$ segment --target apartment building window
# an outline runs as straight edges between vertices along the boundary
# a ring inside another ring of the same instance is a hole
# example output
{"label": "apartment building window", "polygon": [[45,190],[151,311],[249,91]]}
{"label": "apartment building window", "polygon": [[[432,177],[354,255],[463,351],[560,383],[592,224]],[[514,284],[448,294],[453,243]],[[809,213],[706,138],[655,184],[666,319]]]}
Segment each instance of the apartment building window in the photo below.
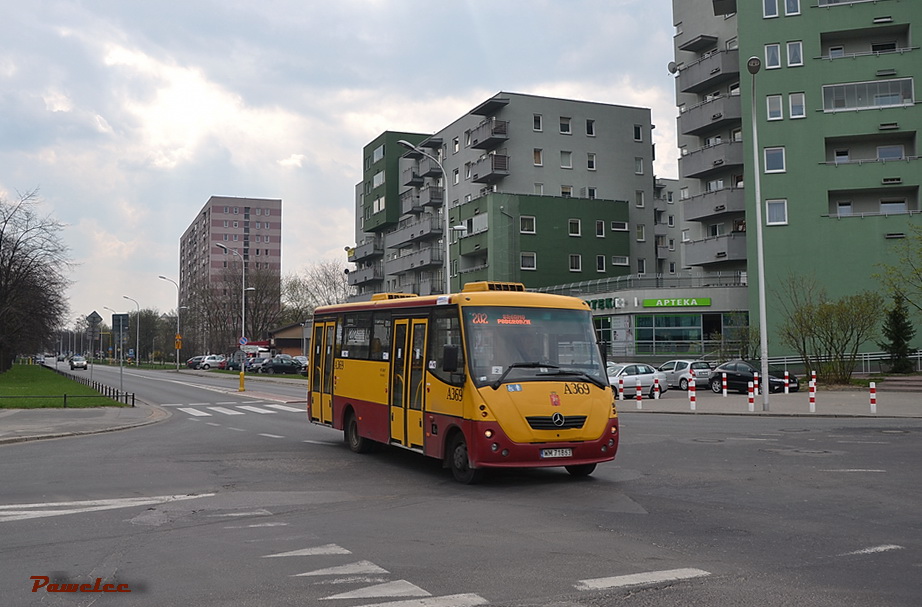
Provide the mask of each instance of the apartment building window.
{"label": "apartment building window", "polygon": [[681,232],[681,241],[684,242],[688,242],[690,241],[690,237],[689,230],[684,228]]}
{"label": "apartment building window", "polygon": [[676,272],[676,263],[674,262],[669,262],[668,270],[669,274],[675,274]]}
{"label": "apartment building window", "polygon": [[766,200],[766,225],[787,225],[788,221],[787,208],[787,200],[783,199],[777,199],[773,200]]}
{"label": "apartment building window", "polygon": [[620,231],[625,232],[629,230],[628,223],[623,221],[611,221],[611,231]]}
{"label": "apartment building window", "polygon": [[270,241],[270,236],[266,235],[268,236],[264,236],[264,241],[265,243],[269,243]]}
{"label": "apartment building window", "polygon": [[680,190],[680,194],[679,199],[682,200],[686,200],[690,197],[689,190],[687,187],[681,187]]}
{"label": "apartment building window", "polygon": [[223,227],[227,228],[228,226],[229,228],[229,222],[228,220],[224,220],[223,223]]}
{"label": "apartment building window", "polygon": [[888,53],[895,52],[897,48],[896,42],[884,42],[880,43],[871,43],[871,51],[875,54]]}
{"label": "apartment building window", "polygon": [[642,157],[635,157],[634,162],[634,168],[635,174],[640,175],[644,174],[644,165]]}
{"label": "apartment building window", "polygon": [[233,223],[233,228],[238,228],[239,226],[239,222],[235,221]]}
{"label": "apartment building window", "polygon": [[778,0],[763,0],[763,17],[768,18],[779,17]]}
{"label": "apartment building window", "polygon": [[646,270],[646,264],[645,259],[638,259],[637,262],[637,274],[640,276],[644,275]]}
{"label": "apartment building window", "polygon": [[772,44],[766,44],[764,48],[765,52],[765,65],[766,69],[776,69],[781,67],[780,44],[774,43]]}
{"label": "apartment building window", "polygon": [[534,216],[520,216],[520,233],[527,234],[535,234],[536,224],[536,220]]}
{"label": "apartment building window", "polygon": [[670,227],[675,227],[675,216],[671,214],[667,216],[667,226]]}
{"label": "apartment building window", "polygon": [[764,159],[765,173],[780,173],[785,172],[785,147],[772,147],[764,149]]}
{"label": "apartment building window", "polygon": [[542,183],[536,183],[534,184],[533,193],[536,195],[544,195],[544,184]]}
{"label": "apartment building window", "polygon": [[385,196],[379,196],[373,200],[373,213],[377,213],[383,211],[385,208]]}
{"label": "apartment building window", "polygon": [[800,4],[800,0],[785,0],[785,15],[788,16],[799,15],[801,12]]}
{"label": "apartment building window", "polygon": [[472,140],[472,134],[470,130],[464,132],[464,146],[466,147],[470,147]]}
{"label": "apartment building window", "polygon": [[605,255],[596,255],[596,268],[597,272],[606,272],[605,263]]}
{"label": "apartment building window", "polygon": [[562,185],[561,188],[561,196],[567,198],[572,197],[573,186],[571,185]]}
{"label": "apartment building window", "polygon": [[877,146],[877,159],[882,161],[895,160],[900,160],[904,159],[904,146],[900,144],[895,145]]}
{"label": "apartment building window", "polygon": [[913,105],[913,80],[909,78],[844,84],[829,85],[823,86],[823,102],[824,112],[834,112],[840,110],[873,109],[906,105]]}
{"label": "apartment building window", "polygon": [[535,166],[543,166],[543,150],[539,148],[535,148],[533,151],[533,161]]}
{"label": "apartment building window", "polygon": [[790,118],[794,119],[806,117],[805,102],[805,93],[801,92],[796,93],[791,93],[789,97],[789,110]]}
{"label": "apartment building window", "polygon": [[787,43],[787,63],[788,67],[803,66],[803,45],[802,41],[792,41]]}
{"label": "apartment building window", "polygon": [[668,238],[668,250],[671,251],[675,251],[675,240],[674,238],[670,238],[669,240]]}
{"label": "apartment building window", "polygon": [[611,265],[616,266],[629,266],[630,262],[629,257],[625,256],[611,256]]}
{"label": "apartment building window", "polygon": [[452,140],[452,152],[457,154],[460,150],[460,141],[458,137],[454,137]]}
{"label": "apartment building window", "polygon": [[385,175],[384,171],[378,171],[373,177],[372,183],[372,187],[375,188],[379,187],[385,183]]}
{"label": "apartment building window", "polygon": [[570,219],[568,223],[568,232],[569,236],[581,236],[581,219]]}
{"label": "apartment building window", "polygon": [[771,121],[783,119],[782,102],[782,95],[769,95],[766,97],[767,113],[767,120]]}
{"label": "apartment building window", "polygon": [[605,237],[605,220],[596,220],[596,237],[603,238]]}
{"label": "apartment building window", "polygon": [[638,242],[645,242],[645,224],[638,224],[635,229],[635,237]]}
{"label": "apartment building window", "polygon": [[239,209],[238,207],[234,207],[233,210],[233,214],[239,214]]}
{"label": "apartment building window", "polygon": [[723,224],[719,223],[709,224],[707,227],[707,235],[712,238],[722,236],[724,232]]}
{"label": "apartment building window", "polygon": [[380,145],[373,150],[372,159],[372,163],[378,162],[384,158],[384,153],[385,149],[384,145]]}
{"label": "apartment building window", "polygon": [[596,199],[597,197],[597,188],[595,187],[588,187],[587,190],[587,198],[590,199]]}
{"label": "apartment building window", "polygon": [[885,215],[890,214],[902,214],[907,212],[907,207],[905,199],[881,199],[880,204],[880,213]]}
{"label": "apartment building window", "polygon": [[569,270],[572,272],[581,272],[581,254],[569,254]]}
{"label": "apartment building window", "polygon": [[543,118],[541,114],[534,114],[533,119],[533,130],[537,132],[543,131]]}
{"label": "apartment building window", "polygon": [[635,142],[643,142],[643,129],[642,125],[635,124],[633,127],[633,138]]}
{"label": "apartment building window", "polygon": [[645,207],[645,192],[642,190],[636,190],[635,193],[635,206],[639,208]]}
{"label": "apartment building window", "polygon": [[223,235],[223,240],[226,241],[228,241],[229,237],[228,233]]}
{"label": "apartment building window", "polygon": [[829,48],[828,55],[830,59],[841,58],[845,56],[845,51],[843,46],[833,46]]}
{"label": "apartment building window", "polygon": [[472,173],[472,163],[468,162],[469,163],[465,163],[465,179],[467,180],[471,179]]}
{"label": "apartment building window", "polygon": [[536,270],[536,253],[532,252],[522,252],[520,255],[520,270]]}
{"label": "apartment building window", "polygon": [[850,154],[849,149],[838,149],[834,151],[834,160],[836,164],[845,163],[850,162]]}
{"label": "apartment building window", "polygon": [[232,240],[234,241],[238,241],[238,234],[234,234]]}
{"label": "apartment building window", "polygon": [[452,183],[455,185],[459,184],[460,180],[460,169],[456,168],[452,170]]}
{"label": "apartment building window", "polygon": [[841,217],[844,216],[850,216],[853,214],[851,201],[838,201],[837,204],[837,215]]}
{"label": "apartment building window", "polygon": [[560,164],[561,168],[565,168],[569,169],[572,168],[572,151],[560,151]]}
{"label": "apartment building window", "polygon": [[587,119],[586,122],[586,135],[592,137],[596,136],[595,129],[595,120]]}
{"label": "apartment building window", "polygon": [[559,122],[559,132],[562,134],[571,134],[571,118],[567,117],[560,117]]}
{"label": "apartment building window", "polygon": [[591,171],[596,171],[596,153],[587,153],[587,169]]}

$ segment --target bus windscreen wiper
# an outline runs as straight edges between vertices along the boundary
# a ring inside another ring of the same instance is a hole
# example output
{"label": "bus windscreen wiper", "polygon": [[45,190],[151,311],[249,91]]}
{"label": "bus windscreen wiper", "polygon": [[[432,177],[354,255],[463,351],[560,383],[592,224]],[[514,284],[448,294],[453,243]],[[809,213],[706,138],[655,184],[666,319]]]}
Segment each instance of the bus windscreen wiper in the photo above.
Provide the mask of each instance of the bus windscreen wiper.
{"label": "bus windscreen wiper", "polygon": [[490,385],[496,391],[504,381],[510,372],[515,368],[547,368],[560,369],[557,365],[535,361],[533,362],[518,362],[510,364],[502,374],[501,376]]}
{"label": "bus windscreen wiper", "polygon": [[558,369],[553,372],[543,373],[543,375],[570,375],[580,377],[603,389],[608,385],[598,379],[583,371],[568,369]]}

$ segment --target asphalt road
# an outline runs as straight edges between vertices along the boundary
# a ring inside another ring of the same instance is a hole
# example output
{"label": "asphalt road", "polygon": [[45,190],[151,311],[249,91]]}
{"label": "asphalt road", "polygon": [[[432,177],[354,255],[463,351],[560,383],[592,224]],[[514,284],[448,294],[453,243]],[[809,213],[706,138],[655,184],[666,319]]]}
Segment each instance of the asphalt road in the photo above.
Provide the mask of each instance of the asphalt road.
{"label": "asphalt road", "polygon": [[[386,605],[393,607],[668,605],[754,605],[879,606],[917,605],[922,594],[922,494],[918,475],[922,454],[922,420],[740,417],[622,414],[622,443],[618,458],[583,480],[556,469],[496,473],[480,486],[458,486],[438,463],[395,448],[358,456],[343,447],[341,433],[308,424],[297,402],[303,385],[247,380],[247,393],[229,393],[224,378],[132,372],[131,388],[174,413],[167,421],[137,429],[98,435],[0,446],[0,594],[3,605]],[[131,593],[47,592],[51,584],[91,584],[98,580]]]}

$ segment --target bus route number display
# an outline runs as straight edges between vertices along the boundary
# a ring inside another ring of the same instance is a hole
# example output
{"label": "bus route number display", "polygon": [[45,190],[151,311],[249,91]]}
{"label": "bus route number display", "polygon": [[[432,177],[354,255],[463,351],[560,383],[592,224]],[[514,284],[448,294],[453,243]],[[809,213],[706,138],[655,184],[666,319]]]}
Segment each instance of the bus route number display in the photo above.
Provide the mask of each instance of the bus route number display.
{"label": "bus route number display", "polygon": [[523,314],[511,313],[505,313],[495,319],[491,319],[487,313],[483,312],[474,312],[471,317],[472,324],[477,325],[488,325],[492,324],[503,325],[532,325],[532,320]]}

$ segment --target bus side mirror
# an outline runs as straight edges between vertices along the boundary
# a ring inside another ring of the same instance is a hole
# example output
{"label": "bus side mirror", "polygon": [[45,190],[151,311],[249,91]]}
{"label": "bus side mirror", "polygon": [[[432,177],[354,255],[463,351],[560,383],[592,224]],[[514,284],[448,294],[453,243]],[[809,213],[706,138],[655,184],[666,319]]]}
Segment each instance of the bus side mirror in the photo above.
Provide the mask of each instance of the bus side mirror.
{"label": "bus side mirror", "polygon": [[459,363],[460,353],[460,348],[456,345],[447,344],[443,346],[442,359],[442,371],[450,373],[457,372]]}

